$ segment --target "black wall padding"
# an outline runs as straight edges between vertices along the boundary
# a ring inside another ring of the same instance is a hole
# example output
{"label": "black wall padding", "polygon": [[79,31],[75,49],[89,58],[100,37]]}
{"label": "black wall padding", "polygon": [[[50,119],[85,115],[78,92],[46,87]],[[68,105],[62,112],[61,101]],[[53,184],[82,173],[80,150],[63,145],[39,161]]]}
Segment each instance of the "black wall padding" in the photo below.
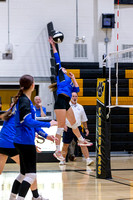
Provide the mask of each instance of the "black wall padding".
{"label": "black wall padding", "polygon": [[[122,69],[120,71],[119,69],[118,75],[119,79],[125,79],[125,71],[126,70]],[[111,78],[114,79],[112,78],[116,79],[116,69],[114,68],[112,69],[111,70]],[[109,77],[109,69],[106,69],[106,77]]]}
{"label": "black wall padding", "polygon": [[[96,78],[94,79],[98,78],[102,78],[102,75],[103,69],[101,68],[97,69],[89,69],[91,70],[87,69],[80,69],[80,78],[92,78],[90,79]],[[119,73],[119,80],[120,78],[123,79],[125,78],[125,70],[120,70]],[[115,69],[111,69],[111,76],[114,80],[116,77],[116,71]],[[110,70],[106,69],[106,77],[110,76],[109,75],[109,71]]]}
{"label": "black wall padding", "polygon": [[97,62],[91,63],[93,62],[87,62],[89,63],[85,62],[61,62],[62,67],[66,68],[67,69],[99,69],[99,63]]}
{"label": "black wall padding", "polygon": [[96,88],[83,88],[83,96],[96,96]]}
{"label": "black wall padding", "polygon": [[[90,132],[89,135],[85,138],[92,140],[90,141],[95,142],[96,136],[95,134]],[[88,130],[90,131],[90,129]]]}
{"label": "black wall padding", "polygon": [[[118,88],[129,88],[129,80],[127,79],[119,79],[118,82]],[[111,86],[115,88],[116,80],[117,79],[111,79]]]}
{"label": "black wall padding", "polygon": [[124,142],[111,142],[111,151],[132,151],[133,149],[133,142],[131,141],[130,143],[129,141],[127,142],[122,141]]}
{"label": "black wall padding", "polygon": [[[96,88],[97,86],[97,79],[93,79],[91,78],[89,79],[83,79],[83,88]],[[126,91],[128,87],[129,89],[129,83],[128,79],[119,79],[118,82],[118,88],[123,88],[121,89],[126,88]],[[111,82],[111,87],[114,88],[115,88],[116,80],[117,79],[112,79]]]}
{"label": "black wall padding", "polygon": [[[119,63],[119,70],[122,69],[133,69],[133,63],[127,63],[129,64],[125,63]],[[116,63],[115,66],[116,68]]]}
{"label": "black wall padding", "polygon": [[126,132],[122,133],[118,133],[114,132],[116,133],[111,133],[111,141],[114,142],[118,141],[119,144],[119,142],[123,142],[126,141],[124,142],[133,141],[133,134],[131,133],[124,133]]}
{"label": "black wall padding", "polygon": [[128,124],[129,122],[129,115],[111,115],[111,123],[114,124]]}
{"label": "black wall padding", "polygon": [[90,132],[90,135],[92,133],[96,133],[96,124],[88,124],[88,128]]}
{"label": "black wall padding", "polygon": [[116,107],[112,109],[111,110],[111,115],[129,115],[129,108],[124,108]]}
{"label": "black wall padding", "polygon": [[114,132],[121,133],[125,133],[123,132],[128,133],[129,131],[129,124],[111,124],[111,133],[116,133]]}
{"label": "black wall padding", "polygon": [[83,106],[85,111],[87,115],[96,115],[96,106],[92,106],[86,105],[84,106]]}
{"label": "black wall padding", "polygon": [[[122,97],[123,95],[123,97],[126,96],[126,97],[129,96],[129,88],[119,88],[118,86],[118,96]],[[111,89],[111,94],[112,96],[116,96],[116,89],[114,88]]]}
{"label": "black wall padding", "polygon": [[90,124],[95,124],[96,122],[96,115],[87,115],[88,120],[87,124],[88,122],[88,127],[89,125]]}
{"label": "black wall padding", "polygon": [[83,79],[83,88],[90,88],[88,87],[92,88],[96,88],[97,86],[97,79]]}
{"label": "black wall padding", "polygon": [[[83,87],[83,96],[89,96],[87,97],[92,96],[96,96],[96,88],[87,88]],[[129,89],[127,88],[118,88],[118,96],[121,96],[119,97],[124,96],[129,96]],[[116,89],[115,88],[111,88],[111,94],[112,96],[116,96]]]}
{"label": "black wall padding", "polygon": [[[119,0],[119,4],[133,4],[133,0]],[[114,3],[117,4],[118,4],[118,0],[114,0]]]}
{"label": "black wall padding", "polygon": [[96,78],[94,79],[98,78],[102,78],[102,69],[90,69],[92,70],[84,69],[80,69],[80,78],[90,78],[91,79]]}

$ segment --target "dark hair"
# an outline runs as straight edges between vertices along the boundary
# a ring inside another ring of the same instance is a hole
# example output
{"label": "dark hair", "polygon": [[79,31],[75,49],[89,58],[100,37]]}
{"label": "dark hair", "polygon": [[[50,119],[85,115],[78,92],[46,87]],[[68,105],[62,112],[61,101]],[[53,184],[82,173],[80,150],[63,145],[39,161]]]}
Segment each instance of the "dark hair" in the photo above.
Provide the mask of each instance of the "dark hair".
{"label": "dark hair", "polygon": [[30,75],[24,75],[20,78],[19,82],[20,84],[20,88],[24,88],[22,89],[25,90],[29,89],[32,84],[33,84],[34,80],[34,78]]}
{"label": "dark hair", "polygon": [[20,88],[16,96],[13,97],[13,104],[7,112],[3,113],[0,117],[1,119],[5,121],[6,119],[6,121],[12,116],[12,112],[13,108],[16,104],[20,96],[22,96],[24,90],[28,90],[33,83],[34,82],[34,78],[30,75],[23,75],[19,80]]}

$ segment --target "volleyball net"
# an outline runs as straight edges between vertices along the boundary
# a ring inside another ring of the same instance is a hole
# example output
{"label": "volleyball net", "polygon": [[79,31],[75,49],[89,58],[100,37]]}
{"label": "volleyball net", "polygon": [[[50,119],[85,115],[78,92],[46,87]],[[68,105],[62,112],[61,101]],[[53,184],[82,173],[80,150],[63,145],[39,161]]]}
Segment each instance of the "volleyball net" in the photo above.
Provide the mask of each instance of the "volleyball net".
{"label": "volleyball net", "polygon": [[[104,58],[103,62],[106,60],[107,65],[109,73],[108,74],[109,90],[108,95],[109,93],[109,99],[108,106],[109,108],[118,107],[123,107],[128,108],[133,107],[133,102],[131,101],[128,102],[120,99],[118,93],[119,95],[119,84],[122,85],[121,83],[121,79],[132,79],[133,77],[133,48],[129,48],[120,51],[109,53],[109,55],[105,58]],[[114,89],[115,87],[115,93],[114,98],[110,98],[112,97],[112,85]],[[124,85],[123,83],[123,87],[124,89]],[[113,83],[112,81],[113,79]]]}
{"label": "volleyball net", "polygon": [[[132,89],[133,90],[133,48],[129,48],[124,50],[111,53],[108,54],[103,60],[103,78],[98,78],[97,81],[97,95],[96,118],[96,177],[99,178],[107,179],[112,178],[111,171],[110,157],[111,143],[111,118],[110,114],[112,109],[116,107],[128,108],[132,108],[133,106],[133,97],[129,95],[131,94],[129,93],[133,93],[133,91],[130,92],[129,92],[127,96],[125,96],[124,91]],[[126,78],[127,79],[131,80],[127,86],[127,90],[125,87],[125,82]],[[119,92],[122,87],[123,87],[123,96],[122,93],[119,97]]]}

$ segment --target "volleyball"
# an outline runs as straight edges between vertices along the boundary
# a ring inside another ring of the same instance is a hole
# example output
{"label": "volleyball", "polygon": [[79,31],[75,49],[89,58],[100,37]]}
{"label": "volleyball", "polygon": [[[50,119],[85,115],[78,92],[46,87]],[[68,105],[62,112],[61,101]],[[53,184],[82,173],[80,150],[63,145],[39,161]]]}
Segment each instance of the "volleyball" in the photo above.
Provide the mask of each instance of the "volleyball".
{"label": "volleyball", "polygon": [[64,34],[63,33],[59,31],[55,31],[52,37],[54,42],[56,43],[60,43],[63,42],[64,36]]}

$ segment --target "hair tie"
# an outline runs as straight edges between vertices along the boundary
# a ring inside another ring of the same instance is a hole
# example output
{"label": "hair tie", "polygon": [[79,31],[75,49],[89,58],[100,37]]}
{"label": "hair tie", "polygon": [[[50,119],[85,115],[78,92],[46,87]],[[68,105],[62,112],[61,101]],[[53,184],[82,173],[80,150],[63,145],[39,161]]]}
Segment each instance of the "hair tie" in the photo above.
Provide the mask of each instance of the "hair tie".
{"label": "hair tie", "polygon": [[20,90],[24,90],[24,87],[21,87]]}

